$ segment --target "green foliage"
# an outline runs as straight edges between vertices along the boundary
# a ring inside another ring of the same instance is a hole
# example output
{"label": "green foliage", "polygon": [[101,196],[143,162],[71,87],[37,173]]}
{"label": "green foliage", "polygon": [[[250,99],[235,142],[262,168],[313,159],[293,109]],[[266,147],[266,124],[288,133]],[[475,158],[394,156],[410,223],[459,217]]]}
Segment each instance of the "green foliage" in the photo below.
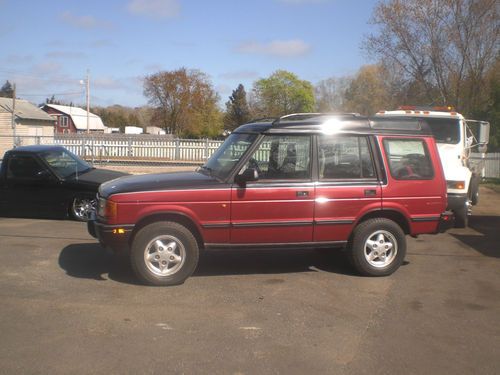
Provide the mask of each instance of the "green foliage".
{"label": "green foliage", "polygon": [[4,85],[0,88],[0,97],[12,98],[14,93],[13,88],[10,82],[7,80]]}
{"label": "green foliage", "polygon": [[314,90],[312,84],[306,80],[301,80],[293,73],[282,70],[277,70],[270,77],[261,79],[255,82],[253,87],[254,103],[254,111],[256,116],[261,117],[277,117],[291,113],[308,112],[313,112],[315,108],[315,103]]}
{"label": "green foliage", "polygon": [[171,71],[162,71],[145,77],[144,84],[144,94],[155,109],[153,117],[155,124],[180,137],[199,137],[214,136],[221,133],[222,127],[222,117],[217,105],[219,98],[206,74],[198,70],[189,70],[184,68]]}
{"label": "green foliage", "polygon": [[108,127],[120,128],[120,132],[124,132],[126,126],[138,126],[143,127],[149,124],[144,123],[140,120],[139,116],[141,109],[136,109],[125,107],[118,105],[107,107],[99,107],[91,108],[91,112],[101,117],[104,124]]}
{"label": "green foliage", "polygon": [[236,129],[239,126],[247,122],[251,119],[250,116],[250,110],[248,104],[244,87],[242,84],[239,84],[237,88],[233,90],[232,94],[229,98],[229,100],[226,104],[226,112],[224,117],[224,121],[225,129],[232,130]]}

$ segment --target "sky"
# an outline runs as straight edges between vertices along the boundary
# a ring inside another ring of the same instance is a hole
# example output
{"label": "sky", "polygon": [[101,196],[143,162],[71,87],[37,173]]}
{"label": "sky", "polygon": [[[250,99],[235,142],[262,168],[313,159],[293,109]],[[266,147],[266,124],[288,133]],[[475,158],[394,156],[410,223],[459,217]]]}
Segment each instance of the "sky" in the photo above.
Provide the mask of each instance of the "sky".
{"label": "sky", "polygon": [[377,0],[123,0],[0,0],[0,86],[7,80],[16,84],[18,97],[40,104],[54,94],[57,99],[76,104],[86,103],[83,81],[89,71],[91,106],[107,106],[116,104],[135,107],[147,104],[147,99],[143,94],[143,77],[163,70],[173,70],[183,67],[200,70],[209,76],[223,104],[240,82],[249,92],[256,79],[267,77],[279,69],[287,70],[314,84],[324,79],[355,74],[362,65],[371,63],[360,48],[363,37],[374,30],[369,21]]}

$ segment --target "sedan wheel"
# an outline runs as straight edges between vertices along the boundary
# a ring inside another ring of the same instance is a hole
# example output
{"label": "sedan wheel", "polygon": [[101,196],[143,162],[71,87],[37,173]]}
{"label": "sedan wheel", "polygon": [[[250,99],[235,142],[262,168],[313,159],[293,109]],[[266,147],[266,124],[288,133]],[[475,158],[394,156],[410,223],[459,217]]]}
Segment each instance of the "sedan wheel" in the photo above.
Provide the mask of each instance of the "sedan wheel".
{"label": "sedan wheel", "polygon": [[80,221],[87,221],[90,219],[92,212],[94,212],[96,208],[96,199],[79,197],[76,197],[73,201],[71,209],[71,213],[74,219]]}

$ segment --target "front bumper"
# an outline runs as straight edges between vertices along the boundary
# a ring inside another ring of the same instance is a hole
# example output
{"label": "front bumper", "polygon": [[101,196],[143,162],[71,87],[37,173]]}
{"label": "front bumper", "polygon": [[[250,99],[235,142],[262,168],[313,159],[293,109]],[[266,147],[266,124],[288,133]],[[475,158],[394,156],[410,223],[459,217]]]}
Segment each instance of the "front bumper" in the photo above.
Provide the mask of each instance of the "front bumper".
{"label": "front bumper", "polygon": [[94,216],[87,223],[88,232],[92,237],[97,238],[103,247],[110,248],[115,252],[125,252],[129,250],[129,245],[132,232],[134,228],[134,225],[108,225],[97,221]]}
{"label": "front bumper", "polygon": [[448,199],[447,197],[448,205],[447,210],[451,210],[455,211],[463,209],[464,206],[468,198],[467,194],[465,193],[458,194],[454,193],[448,193]]}
{"label": "front bumper", "polygon": [[440,215],[440,218],[438,228],[438,233],[442,233],[454,227],[455,223],[455,219],[454,214],[452,211],[446,211]]}

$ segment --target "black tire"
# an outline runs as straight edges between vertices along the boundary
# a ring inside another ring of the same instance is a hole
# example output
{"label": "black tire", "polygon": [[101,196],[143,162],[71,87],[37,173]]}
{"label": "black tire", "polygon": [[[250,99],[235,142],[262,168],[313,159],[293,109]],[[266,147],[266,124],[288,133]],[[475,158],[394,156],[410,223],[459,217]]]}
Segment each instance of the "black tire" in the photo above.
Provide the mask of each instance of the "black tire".
{"label": "black tire", "polygon": [[[355,228],[349,249],[349,254],[350,260],[355,269],[362,275],[367,276],[386,276],[395,272],[400,266],[404,260],[406,253],[406,240],[404,232],[398,224],[391,220],[383,218],[375,218],[364,221]],[[369,260],[370,256],[374,258]]]}
{"label": "black tire", "polygon": [[471,204],[473,205],[477,205],[479,202],[479,182],[478,178],[474,178],[471,180],[471,184],[470,191],[471,189],[470,196]]}
{"label": "black tire", "polygon": [[72,201],[70,205],[69,210],[71,217],[75,220],[85,222],[91,219],[91,213],[95,211],[97,203],[96,197],[89,196],[85,196],[76,196]]}
{"label": "black tire", "polygon": [[139,230],[132,243],[130,256],[132,269],[140,281],[147,285],[164,286],[168,286],[181,284],[193,273],[197,266],[199,257],[199,249],[196,239],[189,229],[178,223],[174,222],[157,222],[148,225]]}
{"label": "black tire", "polygon": [[468,217],[469,219],[468,212],[467,201],[465,200],[462,206],[454,211],[455,215],[455,227],[458,228],[466,228],[468,225]]}

